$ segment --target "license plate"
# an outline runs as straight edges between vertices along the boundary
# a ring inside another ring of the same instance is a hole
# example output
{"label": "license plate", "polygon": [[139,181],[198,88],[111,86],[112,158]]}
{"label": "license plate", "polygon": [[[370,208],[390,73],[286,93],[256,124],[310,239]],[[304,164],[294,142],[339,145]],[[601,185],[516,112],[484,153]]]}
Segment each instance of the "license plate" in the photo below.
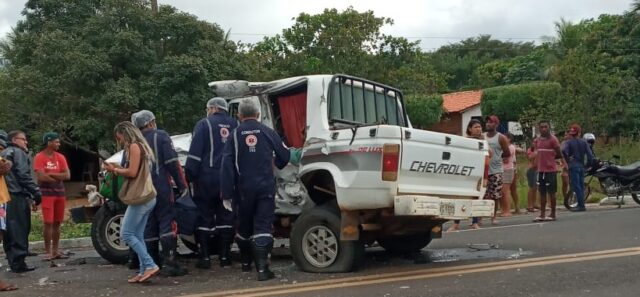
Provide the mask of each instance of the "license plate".
{"label": "license plate", "polygon": [[441,202],[440,205],[440,214],[443,216],[453,216],[455,212],[455,204],[452,202]]}

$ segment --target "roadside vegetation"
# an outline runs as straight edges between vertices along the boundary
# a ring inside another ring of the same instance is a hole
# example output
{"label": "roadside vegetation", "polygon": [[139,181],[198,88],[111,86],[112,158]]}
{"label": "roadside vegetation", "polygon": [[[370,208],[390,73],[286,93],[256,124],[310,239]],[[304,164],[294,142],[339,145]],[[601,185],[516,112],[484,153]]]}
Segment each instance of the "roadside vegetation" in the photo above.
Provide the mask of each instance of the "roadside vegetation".
{"label": "roadside vegetation", "polygon": [[[79,238],[86,237],[90,237],[91,229],[91,223],[85,223],[77,224],[68,219],[62,223],[61,228],[61,239]],[[29,237],[30,242],[43,240],[43,224],[42,220],[41,211],[36,213],[32,213],[31,219],[32,227]]]}

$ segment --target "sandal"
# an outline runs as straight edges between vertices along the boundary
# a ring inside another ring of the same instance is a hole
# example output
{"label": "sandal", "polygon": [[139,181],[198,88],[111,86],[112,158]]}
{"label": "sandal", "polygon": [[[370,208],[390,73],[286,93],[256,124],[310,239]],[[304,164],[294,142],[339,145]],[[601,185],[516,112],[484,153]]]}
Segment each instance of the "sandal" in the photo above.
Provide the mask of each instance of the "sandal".
{"label": "sandal", "polygon": [[156,267],[152,269],[147,269],[142,276],[139,281],[140,282],[145,282],[151,278],[156,275],[160,272],[160,268],[158,267]]}
{"label": "sandal", "polygon": [[0,281],[0,291],[13,291],[18,289],[18,287],[14,285],[10,284]]}
{"label": "sandal", "polygon": [[535,222],[541,222],[545,221],[545,218],[539,216],[537,217],[532,221]]}
{"label": "sandal", "polygon": [[535,208],[526,208],[526,211],[530,213],[536,212]]}
{"label": "sandal", "polygon": [[544,221],[556,221],[556,218],[554,217],[546,217],[545,216]]}
{"label": "sandal", "polygon": [[133,277],[129,279],[128,278],[128,283],[136,283],[140,282],[140,281],[143,276],[139,274],[138,274]]}
{"label": "sandal", "polygon": [[57,258],[55,258],[55,257],[49,254],[47,254],[43,256],[41,260],[44,261],[51,261]]}

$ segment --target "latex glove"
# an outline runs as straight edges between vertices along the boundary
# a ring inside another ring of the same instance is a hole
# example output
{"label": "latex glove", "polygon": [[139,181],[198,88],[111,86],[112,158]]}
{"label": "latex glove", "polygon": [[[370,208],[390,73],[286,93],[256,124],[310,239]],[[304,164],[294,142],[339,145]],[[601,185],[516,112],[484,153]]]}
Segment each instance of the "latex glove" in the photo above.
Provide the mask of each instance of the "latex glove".
{"label": "latex glove", "polygon": [[289,162],[294,165],[299,165],[302,157],[302,148],[289,148],[290,154],[290,158]]}
{"label": "latex glove", "polygon": [[223,206],[226,210],[230,211],[234,210],[232,208],[232,200],[230,199],[226,199],[228,200],[223,200]]}

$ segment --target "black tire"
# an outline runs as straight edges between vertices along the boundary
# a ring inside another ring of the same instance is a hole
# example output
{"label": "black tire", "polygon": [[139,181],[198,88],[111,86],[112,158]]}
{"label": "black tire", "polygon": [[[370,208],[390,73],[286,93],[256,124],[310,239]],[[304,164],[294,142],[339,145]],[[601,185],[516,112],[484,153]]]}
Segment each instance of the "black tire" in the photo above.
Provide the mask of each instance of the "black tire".
{"label": "black tire", "polygon": [[340,241],[340,232],[341,220],[339,210],[335,202],[330,202],[316,207],[301,215],[295,222],[293,226],[290,238],[290,248],[293,259],[299,269],[303,271],[317,273],[340,273],[353,271],[359,269],[364,260],[364,246],[360,240],[356,241]]}
{"label": "black tire", "polygon": [[120,228],[123,216],[124,216],[124,211],[113,211],[104,205],[96,213],[92,221],[91,234],[92,243],[95,249],[101,257],[114,264],[123,264],[127,262],[129,254],[129,247],[120,239]]}
{"label": "black tire", "polygon": [[640,197],[637,197],[639,196],[635,193],[632,193],[631,195],[633,200],[638,204],[640,204]]}
{"label": "black tire", "polygon": [[[573,205],[577,204],[577,200],[576,197],[575,192],[570,189],[569,189],[567,194],[564,195],[564,203],[563,203],[566,209],[569,210],[573,209]],[[589,199],[591,192],[591,188],[589,184],[585,183],[584,188],[584,198],[585,204],[588,199]]]}
{"label": "black tire", "polygon": [[428,245],[432,239],[430,233],[420,233],[422,234],[401,235],[397,235],[380,238],[376,241],[387,251],[391,253],[400,254],[409,254],[413,253],[418,252]]}

